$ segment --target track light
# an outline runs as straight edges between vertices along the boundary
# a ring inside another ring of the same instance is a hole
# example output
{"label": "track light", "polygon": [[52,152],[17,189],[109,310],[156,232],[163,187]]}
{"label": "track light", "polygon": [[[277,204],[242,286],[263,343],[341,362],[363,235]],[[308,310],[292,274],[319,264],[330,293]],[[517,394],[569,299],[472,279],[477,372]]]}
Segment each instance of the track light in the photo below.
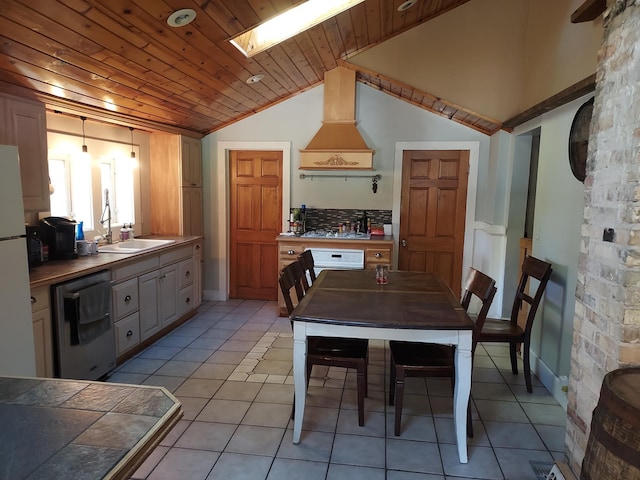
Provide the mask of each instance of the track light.
{"label": "track light", "polygon": [[134,159],[136,158],[135,151],[134,153],[133,138],[133,132],[134,128],[133,127],[129,127],[131,138],[131,158]]}
{"label": "track light", "polygon": [[84,153],[88,153],[88,148],[86,144],[85,133],[85,125],[86,117],[82,116],[80,118],[82,121],[82,135],[83,139],[82,152]]}

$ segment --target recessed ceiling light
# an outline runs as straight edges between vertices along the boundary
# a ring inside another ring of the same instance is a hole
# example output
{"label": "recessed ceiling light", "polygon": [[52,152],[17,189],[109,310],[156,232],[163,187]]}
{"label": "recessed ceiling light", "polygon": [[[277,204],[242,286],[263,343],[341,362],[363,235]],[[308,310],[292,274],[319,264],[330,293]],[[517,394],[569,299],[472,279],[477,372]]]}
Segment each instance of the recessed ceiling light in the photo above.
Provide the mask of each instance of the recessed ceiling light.
{"label": "recessed ceiling light", "polygon": [[264,77],[264,75],[262,74],[258,74],[248,78],[246,81],[246,83],[251,84],[260,82]]}
{"label": "recessed ceiling light", "polygon": [[397,10],[398,12],[402,12],[407,10],[413,6],[417,3],[417,0],[407,0],[398,7]]}
{"label": "recessed ceiling light", "polygon": [[168,17],[167,22],[170,26],[175,27],[181,27],[186,25],[192,22],[196,17],[196,12],[192,9],[184,8],[186,9],[181,9],[174,12]]}

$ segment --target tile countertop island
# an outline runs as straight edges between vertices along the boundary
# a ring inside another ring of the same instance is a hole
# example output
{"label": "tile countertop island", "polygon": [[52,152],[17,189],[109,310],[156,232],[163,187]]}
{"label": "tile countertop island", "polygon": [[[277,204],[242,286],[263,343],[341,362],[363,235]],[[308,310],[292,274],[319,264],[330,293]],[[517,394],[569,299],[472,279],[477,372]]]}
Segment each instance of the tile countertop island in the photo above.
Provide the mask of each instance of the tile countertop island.
{"label": "tile countertop island", "polygon": [[162,387],[113,384],[76,380],[0,377],[0,479],[110,479],[128,479],[183,415],[180,403]]}

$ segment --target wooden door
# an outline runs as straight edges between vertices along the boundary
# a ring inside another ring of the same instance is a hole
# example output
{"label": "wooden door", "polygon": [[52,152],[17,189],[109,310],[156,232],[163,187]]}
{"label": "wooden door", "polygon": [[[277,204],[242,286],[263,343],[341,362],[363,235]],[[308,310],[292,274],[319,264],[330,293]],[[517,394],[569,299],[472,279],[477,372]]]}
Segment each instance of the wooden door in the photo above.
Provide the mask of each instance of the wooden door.
{"label": "wooden door", "polygon": [[282,164],[283,156],[281,151],[230,151],[230,298],[277,300],[277,278],[273,273],[277,271],[278,261],[278,253],[276,237],[281,231],[282,221]]}
{"label": "wooden door", "polygon": [[469,157],[469,151],[445,150],[447,151],[403,151],[399,252],[399,269],[403,270],[433,272],[439,274],[456,295],[461,289],[461,285]]}

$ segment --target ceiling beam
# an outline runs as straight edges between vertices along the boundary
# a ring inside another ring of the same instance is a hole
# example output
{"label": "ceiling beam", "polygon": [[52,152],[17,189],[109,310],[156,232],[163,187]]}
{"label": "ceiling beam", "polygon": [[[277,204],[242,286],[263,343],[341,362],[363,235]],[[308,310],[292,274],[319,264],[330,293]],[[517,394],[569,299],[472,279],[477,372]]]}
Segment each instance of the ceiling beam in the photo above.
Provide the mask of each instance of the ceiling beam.
{"label": "ceiling beam", "polygon": [[516,127],[528,121],[589,93],[595,90],[596,80],[595,73],[560,92],[515,116],[503,123],[503,130],[511,131]]}
{"label": "ceiling beam", "polygon": [[571,16],[571,23],[579,23],[593,21],[605,11],[607,4],[606,0],[585,0],[583,4],[574,11]]}

